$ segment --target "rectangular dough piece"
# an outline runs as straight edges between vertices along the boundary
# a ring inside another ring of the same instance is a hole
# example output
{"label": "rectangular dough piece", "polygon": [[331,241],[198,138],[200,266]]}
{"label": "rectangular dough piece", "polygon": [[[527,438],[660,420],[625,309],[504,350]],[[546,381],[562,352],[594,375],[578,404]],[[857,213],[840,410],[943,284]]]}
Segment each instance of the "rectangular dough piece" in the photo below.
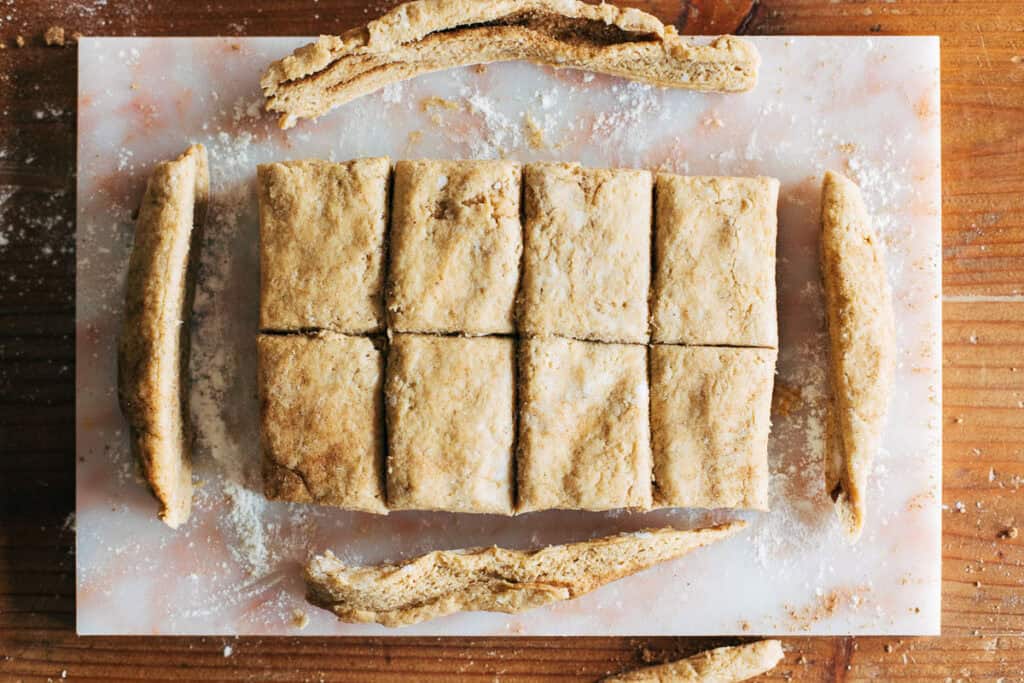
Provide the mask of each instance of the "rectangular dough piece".
{"label": "rectangular dough piece", "polygon": [[601,341],[643,343],[648,340],[648,313],[652,196],[652,177],[648,171],[625,169],[585,169],[576,164],[539,163],[527,165],[524,171],[525,201],[524,263],[520,318],[522,331],[532,335],[553,335]]}
{"label": "rectangular dough piece", "polygon": [[736,508],[767,510],[769,474],[767,452],[774,373],[777,353],[774,349],[653,346],[651,350],[651,415],[655,506],[662,507]]}
{"label": "rectangular dough piece", "polygon": [[384,428],[383,415],[383,354],[369,338],[322,332],[316,336],[292,335],[259,335],[257,342],[265,495],[271,499],[316,503],[375,513],[385,513],[383,477]]}
{"label": "rectangular dough piece", "polygon": [[384,239],[386,230],[390,166],[387,158],[369,158],[340,163],[315,160],[265,164],[258,167],[260,216],[261,285],[260,328],[266,330],[324,329],[351,334],[379,333],[383,328]]}
{"label": "rectangular dough piece", "polygon": [[388,437],[387,498],[390,509],[415,509],[478,513],[511,514],[513,510],[514,376],[514,341],[509,338],[471,338],[397,334],[392,341],[387,362],[386,405]]}
{"label": "rectangular dough piece", "polygon": [[778,181],[767,177],[692,177],[662,173],[656,179],[655,245],[651,329],[653,342],[673,344],[778,347],[775,275]]}
{"label": "rectangular dough piece", "polygon": [[652,467],[649,433],[649,401],[646,346],[585,342],[553,337],[522,340],[519,359],[521,402],[519,415],[518,510],[524,512],[554,508],[596,510],[652,507],[651,481]]}
{"label": "rectangular dough piece", "polygon": [[513,314],[522,250],[522,231],[520,221],[520,164],[508,161],[431,161],[399,161],[396,165],[390,245],[390,278],[387,307],[392,329],[399,332],[460,333],[470,335],[505,334],[514,332]]}

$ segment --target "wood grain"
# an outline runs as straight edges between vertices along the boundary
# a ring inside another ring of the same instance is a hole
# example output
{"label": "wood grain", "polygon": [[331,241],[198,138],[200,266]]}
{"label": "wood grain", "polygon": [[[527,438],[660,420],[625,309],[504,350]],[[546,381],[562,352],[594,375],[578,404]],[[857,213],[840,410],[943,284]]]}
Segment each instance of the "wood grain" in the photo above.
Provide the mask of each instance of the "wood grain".
{"label": "wood grain", "polygon": [[[505,639],[78,638],[74,634],[74,534],[67,524],[74,507],[74,265],[75,51],[43,46],[42,33],[52,23],[90,35],[300,35],[339,31],[383,12],[394,3],[351,0],[172,2],[17,0],[0,8],[0,184],[0,680],[104,680],[136,678],[234,680],[587,680],[628,667],[688,654],[734,640],[669,638]],[[766,680],[909,680],[1024,680],[1024,532],[1012,539],[1006,531],[1024,524],[1024,292],[1024,2],[993,0],[864,2],[823,0],[649,0],[624,3],[647,9],[689,33],[734,31],[774,34],[940,34],[942,38],[944,285],[948,300],[944,308],[944,498],[943,637],[931,639],[853,638],[789,639],[787,660]],[[984,294],[984,302],[959,299]],[[20,33],[28,45],[14,47]]]}

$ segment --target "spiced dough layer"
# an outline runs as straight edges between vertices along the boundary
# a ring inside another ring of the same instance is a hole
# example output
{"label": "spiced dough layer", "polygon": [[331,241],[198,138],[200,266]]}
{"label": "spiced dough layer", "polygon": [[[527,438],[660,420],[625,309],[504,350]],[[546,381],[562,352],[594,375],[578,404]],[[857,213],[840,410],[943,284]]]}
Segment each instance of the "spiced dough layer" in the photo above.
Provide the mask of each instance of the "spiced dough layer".
{"label": "spiced dough layer", "polygon": [[307,598],[314,604],[334,612],[341,621],[399,626],[410,625],[460,611],[491,611],[513,613],[577,597],[609,583],[737,533],[746,523],[738,521],[717,526],[685,531],[667,528],[621,534],[579,543],[551,546],[530,552],[495,547],[466,550],[435,551],[398,565],[349,567],[330,552],[314,557],[306,567]]}
{"label": "spiced dough layer", "polygon": [[207,209],[209,197],[208,155],[203,145],[192,145],[177,159],[159,164],[149,179],[136,224],[135,235],[126,278],[124,314],[118,348],[118,391],[121,408],[129,424],[131,448],[151,489],[160,504],[159,517],[173,529],[185,523],[190,515],[192,494],[191,433],[188,416],[186,379],[193,289],[200,232]]}
{"label": "spiced dough layer", "polygon": [[879,448],[888,404],[895,361],[895,321],[881,240],[874,229],[857,185],[840,174],[827,171],[822,188],[821,228],[821,260],[830,346],[830,377],[831,399],[826,427],[826,485],[842,524],[852,540],[857,540],[863,528],[866,505],[865,494],[867,478],[875,454]]}
{"label": "spiced dough layer", "polygon": [[418,0],[400,5],[378,19],[338,36],[321,36],[319,40],[270,65],[260,81],[268,110],[280,113],[280,127],[289,128],[300,118],[315,118],[344,103],[395,82],[446,68],[499,61],[525,60],[561,68],[578,68],[619,76],[664,87],[723,92],[748,91],[756,84],[760,56],[751,44],[733,36],[721,36],[704,45],[678,35],[674,27],[663,25],[656,17],[635,9],[622,9],[607,3],[595,5],[573,0]]}

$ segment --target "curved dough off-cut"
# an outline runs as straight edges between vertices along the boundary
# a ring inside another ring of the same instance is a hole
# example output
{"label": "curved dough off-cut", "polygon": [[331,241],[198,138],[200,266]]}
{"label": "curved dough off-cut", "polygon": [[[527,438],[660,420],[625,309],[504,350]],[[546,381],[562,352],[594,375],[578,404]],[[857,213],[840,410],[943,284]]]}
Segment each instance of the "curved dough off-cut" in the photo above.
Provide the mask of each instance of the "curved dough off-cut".
{"label": "curved dough off-cut", "polygon": [[831,400],[826,428],[826,485],[841,521],[851,539],[858,539],[864,524],[866,483],[874,455],[879,448],[891,386],[895,355],[894,318],[882,244],[871,223],[859,189],[856,184],[838,173],[827,172],[823,183],[821,217],[821,261],[830,345],[829,377],[831,388]]}
{"label": "curved dough off-cut", "polygon": [[270,65],[260,81],[268,110],[280,113],[281,128],[291,127],[299,118],[315,118],[340,105],[392,83],[430,72],[466,65],[515,60],[601,72],[665,87],[721,92],[740,92],[752,89],[756,83],[760,56],[750,43],[732,36],[723,36],[703,45],[681,37],[672,26],[664,26],[656,17],[635,9],[622,9],[607,3],[595,5],[575,0],[417,0],[400,5],[377,20],[338,36],[325,36]]}
{"label": "curved dough off-cut", "polygon": [[481,610],[512,613],[583,595],[603,585],[730,536],[744,528],[745,522],[739,521],[690,531],[665,528],[616,535],[577,543],[551,546],[530,552],[495,547],[467,550],[435,551],[401,564],[350,568],[329,552],[313,558],[306,569],[307,597],[314,604],[333,611],[342,621],[377,623],[387,626],[405,626],[460,611]]}
{"label": "curved dough off-cut", "polygon": [[147,482],[161,505],[159,516],[169,527],[176,528],[189,519],[193,490],[188,419],[185,395],[191,306],[198,230],[204,220],[209,198],[208,154],[202,145],[193,145],[175,160],[159,163],[149,180],[138,217],[126,281],[125,307],[118,352],[118,388],[121,407],[130,427],[131,450],[140,463]]}
{"label": "curved dough off-cut", "polygon": [[773,669],[784,657],[781,642],[777,640],[763,640],[736,646],[718,648],[702,652],[687,658],[663,664],[641,668],[604,678],[601,683],[736,683],[748,680]]}

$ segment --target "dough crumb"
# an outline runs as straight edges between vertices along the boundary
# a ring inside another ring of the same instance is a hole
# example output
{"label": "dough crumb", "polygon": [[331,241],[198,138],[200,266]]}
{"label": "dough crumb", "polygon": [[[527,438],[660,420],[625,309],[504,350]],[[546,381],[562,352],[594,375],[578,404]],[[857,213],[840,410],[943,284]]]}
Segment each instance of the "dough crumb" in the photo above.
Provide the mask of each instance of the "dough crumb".
{"label": "dough crumb", "polygon": [[59,26],[49,26],[44,33],[44,41],[47,46],[52,46],[63,47],[65,44],[65,31],[63,27]]}
{"label": "dough crumb", "polygon": [[1004,539],[1014,539],[1018,537],[1019,531],[1017,527],[1012,526],[1002,530],[999,534],[999,538]]}
{"label": "dough crumb", "polygon": [[780,381],[775,382],[772,400],[772,413],[780,417],[787,417],[800,408],[801,406],[802,393],[800,387],[792,386]]}
{"label": "dough crumb", "polygon": [[233,652],[233,648],[229,645],[225,645],[223,649],[223,655],[226,659],[227,658],[231,656]]}
{"label": "dough crumb", "polygon": [[438,96],[429,96],[421,100],[420,105],[421,111],[426,112],[432,109],[444,109],[456,111],[462,108],[461,104],[455,101],[446,99]]}
{"label": "dough crumb", "polygon": [[301,630],[305,628],[309,623],[309,618],[306,612],[299,608],[297,608],[292,611],[292,617],[291,622],[294,627]]}
{"label": "dough crumb", "polygon": [[25,38],[21,35],[17,35],[15,38],[15,43],[16,47],[21,48],[25,46],[26,44]]}
{"label": "dough crumb", "polygon": [[531,113],[527,112],[524,117],[524,126],[526,138],[531,148],[537,150],[541,150],[546,147],[543,130],[538,124]]}

